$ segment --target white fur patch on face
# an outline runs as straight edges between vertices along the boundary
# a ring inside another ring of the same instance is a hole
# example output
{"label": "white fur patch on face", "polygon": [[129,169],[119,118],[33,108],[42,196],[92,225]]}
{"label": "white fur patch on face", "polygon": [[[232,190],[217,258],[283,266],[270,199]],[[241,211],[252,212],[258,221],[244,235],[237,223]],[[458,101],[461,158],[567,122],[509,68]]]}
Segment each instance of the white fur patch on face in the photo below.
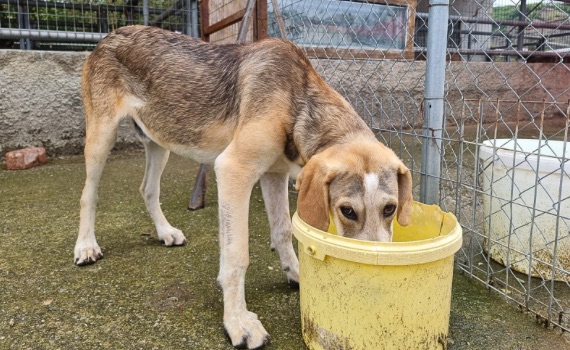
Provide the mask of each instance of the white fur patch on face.
{"label": "white fur patch on face", "polygon": [[379,175],[375,173],[366,173],[364,179],[364,183],[365,193],[368,195],[377,192],[379,187]]}

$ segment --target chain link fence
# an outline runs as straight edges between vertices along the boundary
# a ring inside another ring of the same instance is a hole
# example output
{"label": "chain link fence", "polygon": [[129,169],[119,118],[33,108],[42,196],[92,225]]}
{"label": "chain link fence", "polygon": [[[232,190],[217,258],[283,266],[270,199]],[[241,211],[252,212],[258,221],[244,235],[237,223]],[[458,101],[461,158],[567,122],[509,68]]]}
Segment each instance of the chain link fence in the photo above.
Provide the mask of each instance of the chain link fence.
{"label": "chain link fence", "polygon": [[361,115],[383,140],[397,152],[413,170],[418,199],[422,176],[431,176],[422,171],[421,164],[441,159],[438,200],[443,209],[455,213],[464,230],[464,246],[456,258],[459,269],[515,303],[524,311],[531,311],[542,324],[570,330],[570,181],[567,148],[570,89],[569,85],[570,5],[557,1],[451,1],[449,8],[448,37],[439,39],[447,41],[447,61],[445,68],[445,114],[438,155],[422,155],[422,144],[432,141],[425,137],[426,131],[424,104],[427,34],[430,22],[439,20],[428,16],[429,2],[425,0],[358,2],[327,0],[278,0],[278,13],[268,4],[268,33],[273,36],[280,36],[279,21],[281,16],[288,38],[303,47],[323,76],[353,104]]}
{"label": "chain link fence", "polygon": [[[425,105],[428,30],[430,23],[438,23],[439,18],[429,18],[429,0],[340,1],[336,0],[257,0],[248,38],[252,40],[266,36],[285,36],[305,49],[316,68],[330,84],[347,98],[383,141],[395,150],[413,171],[416,198],[421,198],[421,184],[426,178],[437,179],[436,200],[443,209],[454,213],[464,229],[464,246],[457,256],[457,265],[460,270],[532,314],[544,325],[570,331],[570,167],[567,147],[570,101],[570,5],[562,1],[500,0],[450,1],[447,22],[448,35],[437,39],[446,44],[445,81],[443,125],[427,127]],[[5,46],[46,49],[58,45],[68,49],[76,47],[87,48],[116,27],[133,23],[154,25],[198,36],[198,3],[194,0],[147,1],[125,0],[110,2],[0,0],[0,43]],[[238,24],[245,12],[247,0],[201,0],[201,36],[215,43],[236,42]],[[436,175],[424,171],[422,165],[436,161],[441,164]],[[424,154],[423,147],[436,139],[437,154]]]}

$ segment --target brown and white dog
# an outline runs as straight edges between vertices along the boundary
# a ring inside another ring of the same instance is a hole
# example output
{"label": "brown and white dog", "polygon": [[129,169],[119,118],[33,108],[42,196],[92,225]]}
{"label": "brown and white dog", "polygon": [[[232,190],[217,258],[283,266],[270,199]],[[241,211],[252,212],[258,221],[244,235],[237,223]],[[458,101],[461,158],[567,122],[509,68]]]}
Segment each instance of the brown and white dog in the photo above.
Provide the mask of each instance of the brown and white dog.
{"label": "brown and white dog", "polygon": [[87,265],[103,257],[95,238],[94,229],[97,188],[107,156],[114,144],[120,120],[131,118],[146,149],[146,171],[140,190],[160,240],[167,246],[181,245],[187,242],[182,232],[171,226],[162,213],[159,202],[159,181],[170,151],[192,158],[201,163],[214,163],[219,195],[219,235],[221,254],[218,281],[223,290],[224,310],[224,325],[233,345],[251,349],[263,346],[268,341],[268,334],[255,314],[247,310],[244,292],[245,274],[249,264],[248,241],[248,204],[254,183],[260,182],[270,224],[272,248],[277,250],[284,270],[290,282],[298,282],[298,261],[292,245],[291,222],[288,207],[288,177],[297,175],[298,213],[309,225],[325,230],[332,216],[340,235],[361,239],[383,241],[391,241],[393,218],[403,225],[409,223],[412,199],[410,172],[392,151],[377,141],[373,133],[344,98],[325,83],[301,51],[291,42],[273,39],[242,45],[211,45],[183,35],[151,27],[131,26],[118,29],[101,41],[86,61],[83,70],[82,90],[86,117],[86,142],[85,147],[86,181],[81,200],[80,226],[75,251],[75,264]]}

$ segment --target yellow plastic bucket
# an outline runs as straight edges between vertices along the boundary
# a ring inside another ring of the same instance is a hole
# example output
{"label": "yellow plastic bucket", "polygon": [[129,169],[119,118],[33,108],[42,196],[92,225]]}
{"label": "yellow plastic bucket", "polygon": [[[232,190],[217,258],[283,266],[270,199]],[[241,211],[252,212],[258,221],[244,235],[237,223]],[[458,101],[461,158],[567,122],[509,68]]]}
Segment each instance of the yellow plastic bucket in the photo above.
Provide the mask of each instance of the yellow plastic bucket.
{"label": "yellow plastic bucket", "polygon": [[293,218],[293,232],[299,243],[300,281],[300,300],[303,338],[309,349],[349,349],[354,350],[407,349],[447,349],[454,253],[462,246],[462,230],[453,214],[443,212],[439,207],[414,202],[411,224],[403,228],[394,221],[394,241],[387,243],[353,240],[318,230],[306,224],[295,214]]}

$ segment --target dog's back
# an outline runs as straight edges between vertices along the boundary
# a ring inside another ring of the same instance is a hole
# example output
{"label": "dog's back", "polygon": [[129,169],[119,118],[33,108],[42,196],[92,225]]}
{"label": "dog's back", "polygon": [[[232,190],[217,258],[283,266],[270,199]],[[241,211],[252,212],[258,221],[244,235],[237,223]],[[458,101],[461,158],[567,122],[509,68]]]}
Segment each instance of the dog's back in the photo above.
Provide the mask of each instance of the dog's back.
{"label": "dog's back", "polygon": [[[87,126],[109,122],[116,126],[121,118],[131,116],[142,133],[163,147],[202,162],[212,162],[232,140],[236,132],[246,123],[258,122],[280,134],[287,157],[292,161],[302,158],[306,159],[329,145],[328,140],[336,140],[356,130],[374,138],[368,127],[343,97],[326,84],[300,49],[291,42],[278,39],[267,39],[246,45],[212,45],[187,36],[152,27],[132,26],[118,29],[102,40],[86,61],[83,72],[83,92]],[[101,118],[109,118],[101,123],[93,120]],[[328,135],[325,139],[310,135]]]}
{"label": "dog's back", "polygon": [[132,117],[145,134],[171,149],[181,145],[205,147],[215,138],[220,148],[229,142],[235,129],[245,116],[263,117],[278,108],[281,100],[287,114],[299,114],[300,110],[291,110],[290,106],[304,107],[294,101],[302,101],[309,77],[318,76],[304,55],[291,43],[277,39],[271,39],[247,45],[211,45],[187,36],[150,27],[131,26],[118,29],[102,40],[86,61],[83,72],[83,93],[88,122],[90,118],[115,118]]}

